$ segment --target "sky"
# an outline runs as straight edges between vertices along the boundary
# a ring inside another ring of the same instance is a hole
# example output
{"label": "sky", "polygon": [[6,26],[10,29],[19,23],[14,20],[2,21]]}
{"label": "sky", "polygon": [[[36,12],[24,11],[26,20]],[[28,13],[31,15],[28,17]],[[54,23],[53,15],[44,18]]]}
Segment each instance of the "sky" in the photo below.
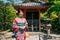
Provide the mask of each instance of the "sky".
{"label": "sky", "polygon": [[[14,0],[15,3],[20,3],[24,0]],[[4,3],[9,2],[6,0],[0,0],[0,1],[4,1]]]}
{"label": "sky", "polygon": [[4,1],[6,4],[7,0],[0,0],[0,1]]}

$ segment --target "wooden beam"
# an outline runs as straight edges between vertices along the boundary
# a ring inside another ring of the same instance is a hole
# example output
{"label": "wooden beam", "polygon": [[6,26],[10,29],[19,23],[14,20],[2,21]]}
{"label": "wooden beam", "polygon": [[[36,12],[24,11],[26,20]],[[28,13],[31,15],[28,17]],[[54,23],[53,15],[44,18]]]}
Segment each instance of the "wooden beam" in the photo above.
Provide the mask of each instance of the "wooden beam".
{"label": "wooden beam", "polygon": [[48,0],[43,0],[46,2],[48,2]]}

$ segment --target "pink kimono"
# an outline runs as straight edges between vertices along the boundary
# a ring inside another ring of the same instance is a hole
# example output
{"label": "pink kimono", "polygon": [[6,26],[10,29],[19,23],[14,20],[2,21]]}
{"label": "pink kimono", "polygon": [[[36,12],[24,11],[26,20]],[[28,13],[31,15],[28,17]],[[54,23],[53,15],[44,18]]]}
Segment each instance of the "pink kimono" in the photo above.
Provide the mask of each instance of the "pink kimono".
{"label": "pink kimono", "polygon": [[[25,18],[21,18],[17,17],[18,18],[15,18],[13,22],[13,26],[12,27],[16,35],[16,40],[22,40],[20,39],[25,40],[24,34],[25,36],[24,32],[25,34],[25,32],[28,28],[28,24]],[[18,24],[21,23],[23,22],[25,26],[25,27],[26,28],[21,30],[25,30],[20,32]]]}

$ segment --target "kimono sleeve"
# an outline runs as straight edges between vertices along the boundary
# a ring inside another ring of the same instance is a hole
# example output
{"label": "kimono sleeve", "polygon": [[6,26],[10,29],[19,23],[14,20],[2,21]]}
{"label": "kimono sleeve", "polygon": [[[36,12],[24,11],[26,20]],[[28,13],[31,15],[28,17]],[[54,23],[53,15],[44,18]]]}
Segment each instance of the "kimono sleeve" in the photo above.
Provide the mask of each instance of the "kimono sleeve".
{"label": "kimono sleeve", "polygon": [[17,25],[17,21],[15,20],[14,19],[12,26],[13,31],[16,33],[18,32],[19,28]]}
{"label": "kimono sleeve", "polygon": [[26,19],[25,21],[26,31],[28,31],[28,23]]}
{"label": "kimono sleeve", "polygon": [[12,28],[18,28],[17,23],[16,19],[15,21],[14,19],[12,26]]}

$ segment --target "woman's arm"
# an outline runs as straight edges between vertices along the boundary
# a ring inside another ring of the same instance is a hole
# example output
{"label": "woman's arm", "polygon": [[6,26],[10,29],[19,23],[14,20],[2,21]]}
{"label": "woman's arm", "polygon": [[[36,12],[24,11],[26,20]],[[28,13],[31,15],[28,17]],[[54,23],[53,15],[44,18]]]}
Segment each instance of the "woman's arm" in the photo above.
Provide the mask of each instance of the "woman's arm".
{"label": "woman's arm", "polygon": [[26,19],[25,24],[26,27],[25,30],[28,31],[28,23]]}
{"label": "woman's arm", "polygon": [[14,19],[12,27],[14,28],[18,28],[17,23],[16,19],[15,21]]}
{"label": "woman's arm", "polygon": [[15,19],[13,22],[12,28],[16,33],[19,29],[19,27],[17,25],[17,21]]}

